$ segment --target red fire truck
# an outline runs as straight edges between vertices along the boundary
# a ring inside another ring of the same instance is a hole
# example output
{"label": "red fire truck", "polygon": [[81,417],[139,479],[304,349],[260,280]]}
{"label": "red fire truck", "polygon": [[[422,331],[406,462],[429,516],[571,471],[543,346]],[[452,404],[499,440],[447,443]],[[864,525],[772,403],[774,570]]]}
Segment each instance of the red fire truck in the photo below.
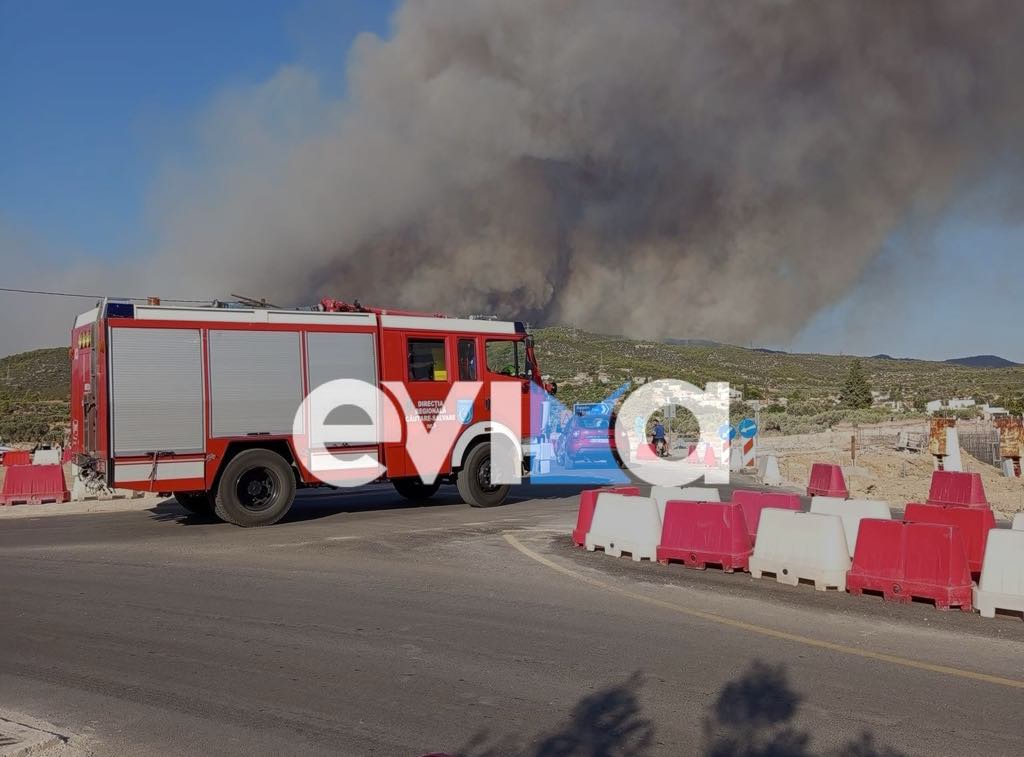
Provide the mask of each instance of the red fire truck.
{"label": "red fire truck", "polygon": [[[327,299],[308,311],[238,307],[185,307],[105,301],[77,318],[71,336],[72,390],[70,446],[78,474],[88,486],[171,493],[190,511],[212,511],[223,520],[243,526],[264,526],[278,521],[290,508],[297,488],[319,484],[307,452],[296,448],[292,423],[305,397],[316,387],[339,378],[359,379],[379,388],[401,381],[407,403],[434,410],[433,424],[458,423],[453,442],[436,470],[417,470],[404,442],[406,414],[396,413],[403,427],[368,444],[345,444],[329,450],[332,455],[373,465],[403,496],[416,500],[432,497],[442,482],[456,483],[463,499],[472,506],[494,506],[506,500],[510,486],[491,482],[491,464],[499,449],[512,451],[526,471],[541,428],[543,386],[530,337],[521,323],[372,309]],[[488,388],[497,382],[513,382],[517,389],[504,385],[504,397],[517,390],[516,419],[492,407]],[[456,382],[481,382],[483,389],[457,413],[446,405]]]}

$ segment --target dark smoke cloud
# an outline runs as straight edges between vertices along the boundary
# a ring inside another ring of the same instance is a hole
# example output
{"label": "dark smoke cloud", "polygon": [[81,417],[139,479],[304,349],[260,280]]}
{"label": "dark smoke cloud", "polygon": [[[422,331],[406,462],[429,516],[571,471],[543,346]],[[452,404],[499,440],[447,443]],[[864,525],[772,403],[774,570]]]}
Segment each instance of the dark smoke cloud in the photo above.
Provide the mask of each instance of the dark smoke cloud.
{"label": "dark smoke cloud", "polygon": [[486,312],[641,336],[698,335],[736,341],[789,339],[814,314],[849,291],[892,235],[931,225],[954,197],[1022,147],[1024,3],[921,0],[674,2],[666,0],[408,0],[395,15],[393,38],[361,37],[349,56],[350,95],[345,104],[323,102],[308,74],[288,69],[253,97],[276,116],[269,126],[245,106],[210,125],[215,153],[231,155],[174,200],[158,279],[221,294],[239,290],[288,303],[328,295],[376,304],[463,313]]}

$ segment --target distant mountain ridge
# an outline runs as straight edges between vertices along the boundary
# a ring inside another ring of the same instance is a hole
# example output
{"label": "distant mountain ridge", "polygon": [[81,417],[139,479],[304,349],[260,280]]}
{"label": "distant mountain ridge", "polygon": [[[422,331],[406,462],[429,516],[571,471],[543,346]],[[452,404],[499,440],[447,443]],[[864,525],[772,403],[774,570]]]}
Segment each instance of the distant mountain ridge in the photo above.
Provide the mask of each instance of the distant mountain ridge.
{"label": "distant mountain ridge", "polygon": [[979,355],[974,356],[950,359],[943,362],[975,368],[1007,368],[1018,367],[1022,365],[998,356],[992,355]]}

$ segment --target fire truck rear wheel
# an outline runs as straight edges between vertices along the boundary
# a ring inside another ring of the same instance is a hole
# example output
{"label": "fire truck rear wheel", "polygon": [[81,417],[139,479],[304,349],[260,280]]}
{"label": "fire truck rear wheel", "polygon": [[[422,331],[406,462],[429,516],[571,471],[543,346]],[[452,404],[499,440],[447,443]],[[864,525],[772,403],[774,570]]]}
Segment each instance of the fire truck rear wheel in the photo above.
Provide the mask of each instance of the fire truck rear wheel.
{"label": "fire truck rear wheel", "polygon": [[482,442],[469,451],[457,476],[457,488],[464,501],[474,507],[489,507],[501,505],[506,499],[511,488],[509,484],[499,485],[490,483],[491,459],[491,442]]}
{"label": "fire truck rear wheel", "polygon": [[414,501],[423,501],[429,499],[439,490],[441,484],[439,480],[429,485],[425,483],[417,477],[410,478],[394,479],[392,482],[398,494],[407,499]]}
{"label": "fire truck rear wheel", "polygon": [[242,451],[227,463],[222,473],[214,502],[215,513],[223,520],[244,527],[255,527],[271,525],[281,519],[288,511],[294,499],[296,485],[291,466],[279,455],[269,450],[257,448]]}
{"label": "fire truck rear wheel", "polygon": [[213,513],[213,505],[211,497],[208,492],[175,492],[174,496],[179,505],[191,513],[201,515],[209,515]]}

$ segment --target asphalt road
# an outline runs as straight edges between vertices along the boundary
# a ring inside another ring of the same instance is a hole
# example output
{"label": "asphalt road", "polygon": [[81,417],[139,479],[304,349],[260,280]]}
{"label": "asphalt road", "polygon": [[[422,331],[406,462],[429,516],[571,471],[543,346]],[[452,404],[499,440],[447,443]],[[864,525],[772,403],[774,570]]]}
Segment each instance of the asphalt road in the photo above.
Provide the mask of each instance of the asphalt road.
{"label": "asphalt road", "polygon": [[88,753],[202,755],[296,754],[419,755],[435,751],[470,755],[813,754],[1024,755],[1024,623],[1014,617],[991,620],[919,605],[894,606],[875,598],[828,594],[730,575],[631,562],[573,548],[567,535],[576,514],[573,488],[523,487],[520,501],[487,511],[468,508],[446,487],[430,506],[410,507],[387,487],[304,496],[287,520],[269,529],[247,530],[186,516],[171,500],[151,511],[9,520],[0,524],[0,707],[42,718],[77,736],[72,743]]}

